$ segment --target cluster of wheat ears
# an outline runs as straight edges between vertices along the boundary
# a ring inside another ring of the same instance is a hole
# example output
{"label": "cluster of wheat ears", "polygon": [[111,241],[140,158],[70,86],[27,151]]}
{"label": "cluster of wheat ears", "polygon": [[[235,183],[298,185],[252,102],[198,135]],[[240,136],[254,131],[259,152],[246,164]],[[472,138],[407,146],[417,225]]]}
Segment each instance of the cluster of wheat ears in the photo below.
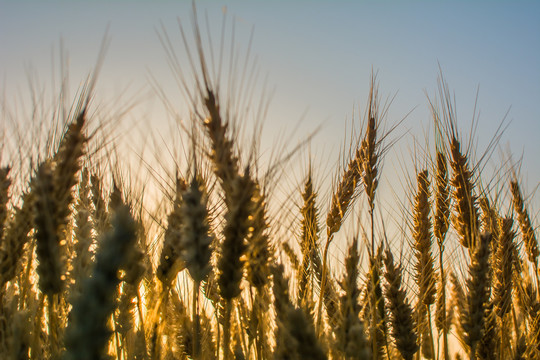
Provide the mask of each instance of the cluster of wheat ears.
{"label": "cluster of wheat ears", "polygon": [[[511,170],[494,193],[486,183],[462,145],[447,87],[441,82],[440,100],[430,102],[437,136],[436,145],[420,163],[427,164],[416,171],[411,210],[403,214],[410,226],[405,252],[397,257],[376,215],[378,203],[377,194],[386,133],[382,133],[382,116],[375,81],[371,84],[363,130],[353,144],[346,167],[338,171],[330,199],[318,197],[317,184],[309,167],[301,187],[301,203],[289,239],[270,230],[277,219],[270,214],[268,191],[255,157],[241,162],[239,139],[235,136],[217,85],[209,79],[203,56],[200,52],[200,75],[193,96],[193,126],[200,134],[191,136],[194,161],[176,173],[167,212],[151,219],[162,226],[156,235],[149,235],[143,206],[119,180],[108,186],[91,149],[92,137],[89,133],[91,86],[86,87],[65,119],[65,128],[57,147],[43,155],[19,186],[12,186],[22,167],[3,163],[0,174],[0,359],[384,359],[540,359],[540,322],[539,249],[535,230],[516,172]],[[368,215],[363,237],[343,235],[349,249],[344,259],[330,266],[329,251],[346,218],[361,196]],[[462,251],[465,260],[459,269],[446,252],[448,243]]]}

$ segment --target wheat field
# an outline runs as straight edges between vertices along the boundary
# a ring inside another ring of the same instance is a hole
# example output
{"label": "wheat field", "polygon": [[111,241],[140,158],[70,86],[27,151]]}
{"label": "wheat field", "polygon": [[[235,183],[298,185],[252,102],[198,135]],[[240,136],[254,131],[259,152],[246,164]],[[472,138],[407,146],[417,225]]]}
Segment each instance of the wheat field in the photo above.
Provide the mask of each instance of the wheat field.
{"label": "wheat field", "polygon": [[[418,156],[407,198],[411,206],[400,214],[407,241],[392,238],[384,229],[386,211],[377,195],[385,152],[391,145],[392,119],[385,119],[386,109],[381,100],[375,75],[372,79],[361,128],[344,155],[344,167],[336,158],[335,176],[329,196],[320,191],[315,161],[300,170],[304,175],[296,187],[301,204],[288,204],[293,214],[278,214],[269,194],[279,181],[238,134],[225,90],[211,75],[202,45],[194,51],[196,87],[189,89],[192,115],[184,131],[189,142],[189,161],[172,170],[162,189],[159,211],[147,205],[143,189],[117,168],[109,166],[114,153],[100,150],[105,145],[114,148],[114,139],[101,139],[92,101],[95,77],[87,80],[69,110],[56,114],[61,130],[55,131],[38,125],[32,130],[45,136],[41,152],[29,153],[22,141],[0,168],[0,358],[5,359],[504,359],[540,359],[540,278],[537,228],[516,163],[500,164],[504,175],[499,179],[486,178],[464,139],[447,84],[440,78],[438,94],[429,99],[435,142]],[[344,225],[359,208],[365,213],[355,235],[344,230]],[[339,262],[330,260],[338,237],[348,248]],[[287,226],[285,233],[273,230]]]}

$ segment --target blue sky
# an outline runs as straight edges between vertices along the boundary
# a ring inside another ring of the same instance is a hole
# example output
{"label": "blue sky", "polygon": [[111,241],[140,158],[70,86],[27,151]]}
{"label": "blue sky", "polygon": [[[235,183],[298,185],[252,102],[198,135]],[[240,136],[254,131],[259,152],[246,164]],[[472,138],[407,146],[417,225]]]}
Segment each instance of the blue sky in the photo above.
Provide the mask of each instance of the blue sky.
{"label": "blue sky", "polygon": [[[316,128],[321,127],[311,146],[315,156],[331,171],[337,158],[353,113],[364,109],[372,68],[377,72],[381,96],[394,98],[388,114],[389,123],[396,122],[409,114],[396,132],[396,137],[402,136],[388,156],[385,170],[390,177],[398,176],[402,160],[409,161],[413,158],[415,138],[421,145],[431,126],[426,94],[435,95],[440,66],[456,98],[459,125],[464,135],[468,134],[477,92],[479,117],[476,138],[479,154],[485,148],[508,110],[509,126],[500,141],[500,149],[510,148],[515,159],[523,157],[522,175],[529,193],[540,183],[540,140],[540,2],[534,1],[289,1],[198,1],[197,6],[201,18],[207,12],[214,34],[218,34],[226,5],[229,25],[235,22],[238,50],[245,51],[252,28],[254,33],[251,52],[256,58],[261,79],[266,79],[267,94],[272,94],[266,121],[267,133],[270,139],[298,128],[292,138],[299,141]],[[179,58],[183,56],[177,22],[177,17],[190,29],[191,1],[10,1],[0,0],[0,82],[4,96],[23,96],[27,83],[26,69],[30,63],[42,82],[50,82],[52,55],[57,57],[61,37],[69,55],[71,79],[76,85],[93,66],[107,27],[111,41],[99,81],[97,98],[106,101],[122,97],[124,93],[140,95],[153,92],[148,80],[152,78],[174,98],[178,94],[178,107],[182,108],[181,93],[173,82],[163,47],[159,40],[161,24],[174,42]],[[159,98],[138,105],[131,116],[137,119],[137,111],[146,114],[159,106]],[[152,121],[162,122],[159,114]]]}

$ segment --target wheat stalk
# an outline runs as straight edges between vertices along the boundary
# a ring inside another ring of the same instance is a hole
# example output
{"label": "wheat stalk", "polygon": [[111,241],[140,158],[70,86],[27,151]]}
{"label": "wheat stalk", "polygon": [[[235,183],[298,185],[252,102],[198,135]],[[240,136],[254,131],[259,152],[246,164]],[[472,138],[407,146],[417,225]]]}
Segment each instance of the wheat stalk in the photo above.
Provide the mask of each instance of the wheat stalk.
{"label": "wheat stalk", "polygon": [[353,238],[345,262],[345,273],[340,284],[345,293],[341,296],[339,305],[340,315],[338,327],[335,332],[337,336],[337,346],[346,359],[364,359],[366,360],[370,358],[370,349],[364,331],[364,323],[359,319],[360,307],[359,301],[360,291],[357,283],[359,275],[359,265],[358,242],[357,238]]}
{"label": "wheat stalk", "polygon": [[246,272],[247,278],[250,284],[259,290],[266,285],[270,274],[269,269],[269,265],[272,261],[273,253],[270,243],[270,238],[268,230],[269,226],[268,221],[266,197],[259,185],[255,183],[253,197],[252,199],[254,208],[251,223],[251,230],[247,240],[247,251]]}
{"label": "wheat stalk", "polygon": [[514,240],[515,234],[512,229],[514,221],[510,218],[504,218],[499,221],[500,235],[495,255],[494,268],[494,276],[493,295],[495,306],[495,311],[498,317],[502,320],[510,310],[512,303],[512,291],[513,287],[512,283],[513,267]]}
{"label": "wheat stalk", "polygon": [[453,195],[455,200],[454,225],[459,237],[462,246],[468,248],[470,253],[473,253],[477,236],[479,230],[478,223],[478,209],[475,195],[473,193],[474,184],[472,178],[472,174],[469,169],[467,157],[461,153],[460,142],[453,136],[450,145],[450,150],[452,157],[451,165],[453,172],[451,183],[454,189]]}
{"label": "wheat stalk", "polygon": [[176,185],[175,198],[173,202],[173,209],[168,217],[168,226],[165,232],[163,246],[161,252],[159,264],[157,270],[156,269],[158,279],[165,284],[169,284],[175,278],[179,271],[183,270],[185,268],[185,264],[180,257],[180,253],[182,252],[181,241],[182,232],[181,228],[183,220],[181,216],[182,195],[187,187],[186,183],[181,178],[177,178]]}
{"label": "wheat stalk", "polygon": [[241,294],[240,282],[243,277],[243,269],[244,261],[243,256],[247,248],[245,240],[249,232],[249,218],[253,212],[253,204],[252,199],[254,188],[254,183],[249,176],[248,169],[245,174],[241,176],[239,175],[234,179],[229,199],[227,213],[225,216],[225,225],[223,229],[223,241],[221,245],[221,255],[218,261],[217,267],[219,271],[218,283],[220,295],[226,303],[224,316],[223,337],[224,359],[227,360],[231,357],[230,340],[231,332],[230,325],[232,306],[232,300]]}
{"label": "wheat stalk", "polygon": [[469,277],[466,282],[467,291],[466,298],[466,305],[463,309],[463,313],[461,319],[461,323],[464,333],[464,341],[468,348],[470,359],[475,359],[478,342],[483,338],[488,303],[490,295],[491,283],[489,276],[489,263],[491,234],[485,233],[480,236],[480,241],[474,252],[469,269]]}
{"label": "wheat stalk", "polygon": [[445,239],[450,225],[450,192],[447,160],[444,151],[437,150],[436,155],[435,186],[434,207],[433,230],[439,249],[439,270],[440,276],[437,289],[435,323],[438,330],[443,335],[443,354],[445,360],[449,360],[448,341],[449,323],[447,319],[446,290],[446,276],[444,262]]}
{"label": "wheat stalk", "polygon": [[413,246],[416,259],[415,268],[415,279],[418,289],[418,302],[416,310],[418,332],[421,338],[422,349],[423,355],[429,358],[433,351],[433,341],[430,329],[431,323],[431,319],[430,306],[435,302],[436,284],[436,274],[434,270],[434,260],[431,252],[432,238],[432,227],[430,213],[431,206],[428,173],[427,169],[418,173],[417,178],[417,192],[414,200],[413,217]]}
{"label": "wheat stalk", "polygon": [[73,304],[72,317],[69,322],[65,337],[66,351],[63,359],[104,359],[108,340],[111,333],[107,324],[109,318],[115,307],[115,291],[120,280],[117,276],[117,271],[125,264],[126,256],[136,241],[136,230],[134,221],[126,207],[119,207],[113,219],[113,228],[101,242],[101,246],[96,259],[96,263],[92,277],[88,278],[82,286],[81,295]]}
{"label": "wheat stalk", "polygon": [[537,287],[540,287],[538,259],[540,252],[538,248],[538,241],[531,223],[529,213],[525,207],[524,202],[518,182],[514,180],[510,182],[513,204],[521,230],[523,241],[529,261],[534,265]]}
{"label": "wheat stalk", "polygon": [[301,308],[305,308],[308,304],[308,296],[310,301],[313,291],[314,258],[318,255],[318,241],[319,233],[318,216],[319,212],[316,203],[316,193],[313,188],[313,184],[310,170],[308,176],[304,184],[304,189],[302,193],[302,197],[304,202],[300,211],[302,216],[301,223],[300,247],[302,256],[301,264],[297,272],[298,276],[297,283],[297,302]]}
{"label": "wheat stalk", "polygon": [[275,301],[274,303],[276,311],[276,344],[273,358],[277,360],[280,359],[313,359],[322,360],[327,358],[320,346],[315,335],[313,324],[306,319],[304,312],[300,309],[294,308],[290,300],[288,282],[283,276],[283,268],[280,264],[273,268],[273,290]]}
{"label": "wheat stalk", "polygon": [[390,321],[392,330],[391,332],[397,348],[402,356],[406,360],[412,360],[419,347],[417,342],[418,337],[415,331],[415,324],[413,318],[413,311],[406,297],[406,292],[402,287],[401,265],[396,266],[391,253],[388,249],[385,253],[384,261],[386,269],[385,276],[386,281],[385,288],[385,294],[390,315]]}

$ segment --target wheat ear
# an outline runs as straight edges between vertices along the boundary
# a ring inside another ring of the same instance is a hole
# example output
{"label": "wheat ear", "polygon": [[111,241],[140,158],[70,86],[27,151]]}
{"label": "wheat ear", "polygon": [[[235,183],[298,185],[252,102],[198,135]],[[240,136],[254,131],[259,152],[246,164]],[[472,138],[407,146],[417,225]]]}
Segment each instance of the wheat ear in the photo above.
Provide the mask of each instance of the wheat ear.
{"label": "wheat ear", "polygon": [[469,254],[473,254],[479,228],[477,200],[473,193],[474,185],[472,173],[469,169],[468,161],[466,155],[463,155],[460,148],[460,143],[456,137],[452,137],[450,145],[450,150],[452,157],[451,165],[453,172],[453,176],[451,182],[454,190],[453,195],[455,202],[455,207],[454,226],[458,234],[461,245],[469,249]]}
{"label": "wheat ear", "polygon": [[460,343],[464,344],[464,339],[465,335],[463,329],[461,325],[461,321],[465,313],[466,301],[466,295],[462,285],[457,277],[454,272],[450,272],[449,276],[451,287],[451,300],[449,306],[448,325],[450,327],[452,322],[455,325],[456,335],[460,342]]}
{"label": "wheat ear", "polygon": [[442,247],[445,238],[449,227],[450,209],[450,191],[446,155],[441,151],[437,151],[436,158],[435,185],[435,192],[434,203],[435,207],[434,216],[434,234],[440,247]]}
{"label": "wheat ear", "polygon": [[464,333],[464,341],[468,348],[470,359],[475,359],[478,342],[482,339],[485,325],[487,308],[490,295],[491,283],[489,276],[490,268],[489,263],[491,234],[485,233],[480,236],[480,241],[474,252],[469,269],[469,277],[466,282],[467,291],[466,298],[466,304],[461,319],[461,323]]}
{"label": "wheat ear", "polygon": [[210,155],[216,176],[220,179],[226,198],[230,196],[233,190],[233,182],[239,172],[238,163],[238,159],[234,154],[233,142],[228,138],[228,123],[224,122],[221,116],[219,102],[216,95],[206,83],[206,93],[204,97],[204,103],[208,113],[208,117],[204,121],[204,125],[211,142],[211,151]]}
{"label": "wheat ear", "polygon": [[512,293],[513,287],[512,283],[513,267],[513,255],[515,246],[514,242],[515,234],[512,229],[513,225],[513,218],[504,218],[499,221],[500,235],[498,241],[494,264],[494,278],[493,295],[495,306],[495,312],[502,321],[503,317],[509,312],[512,304]]}
{"label": "wheat ear", "polygon": [[250,293],[252,305],[251,310],[249,313],[249,319],[244,320],[248,323],[248,330],[246,331],[251,342],[255,341],[255,350],[256,358],[267,358],[271,357],[271,352],[270,337],[272,327],[269,314],[271,301],[270,296],[269,287],[265,286],[260,288],[257,288],[255,293],[251,292]]}
{"label": "wheat ear", "polygon": [[[499,233],[500,229],[499,222],[500,218],[495,209],[490,203],[489,199],[485,196],[481,196],[478,201],[479,206],[482,212],[481,220],[483,232],[491,232],[495,239],[499,239],[500,235]],[[493,244],[496,245],[496,242]]]}
{"label": "wheat ear", "polygon": [[386,269],[385,276],[386,281],[385,288],[385,295],[390,316],[390,321],[392,330],[391,332],[396,346],[402,356],[406,360],[412,360],[419,348],[418,341],[418,337],[415,331],[415,327],[412,309],[406,297],[406,292],[402,287],[402,270],[400,265],[395,265],[391,252],[388,249],[385,253],[384,261]]}
{"label": "wheat ear", "polygon": [[538,246],[538,241],[535,234],[533,226],[532,226],[529,214],[525,206],[521,191],[517,181],[514,180],[510,182],[511,187],[512,199],[515,212],[516,212],[522,235],[523,243],[525,244],[525,248],[529,261],[533,264],[537,285],[540,292],[540,278],[538,260],[540,252]]}
{"label": "wheat ear", "polygon": [[[486,311],[484,324],[484,328],[482,332],[482,337],[477,346],[475,357],[477,359],[485,360],[505,358],[500,351],[502,344],[502,340],[499,336],[501,332],[497,323],[497,317],[494,310],[493,302],[491,300],[486,306]],[[503,336],[507,337],[508,333],[503,334]]]}
{"label": "wheat ear", "polygon": [[285,241],[280,244],[281,249],[285,254],[289,260],[290,263],[294,271],[298,272],[301,265],[297,255],[289,243]]}
{"label": "wheat ear", "polygon": [[223,235],[224,239],[221,245],[221,255],[218,261],[217,267],[219,271],[218,283],[220,295],[225,300],[225,307],[223,333],[224,360],[228,360],[232,354],[230,348],[231,330],[230,326],[232,306],[232,301],[241,293],[240,282],[243,276],[244,255],[247,247],[245,242],[246,237],[249,232],[250,223],[249,218],[253,212],[253,205],[252,198],[255,184],[250,178],[248,169],[246,169],[245,175],[237,175],[232,183],[227,212],[225,216],[225,225],[223,229]]}
{"label": "wheat ear", "polygon": [[327,218],[327,238],[324,249],[323,256],[323,273],[320,299],[317,313],[318,317],[317,324],[318,333],[320,333],[321,313],[321,301],[324,297],[327,273],[327,261],[329,246],[333,238],[333,234],[340,228],[344,217],[348,210],[359,180],[362,179],[368,200],[371,225],[371,251],[373,252],[375,247],[374,236],[374,204],[375,194],[378,184],[379,143],[377,142],[378,112],[378,105],[377,92],[374,82],[374,78],[372,78],[368,103],[368,114],[366,130],[359,149],[356,150],[355,156],[349,163],[348,168],[343,177],[334,196],[333,195],[331,209]]}
{"label": "wheat ear", "polygon": [[299,306],[303,308],[307,305],[308,297],[313,295],[313,271],[314,258],[317,254],[318,250],[318,239],[319,233],[318,216],[319,212],[316,203],[316,193],[313,188],[311,169],[304,184],[304,189],[302,193],[303,203],[301,210],[302,219],[301,220],[301,228],[300,247],[302,255],[301,264],[298,271],[297,288],[297,302]]}
{"label": "wheat ear", "polygon": [[236,297],[240,294],[240,281],[243,275],[243,265],[244,261],[242,258],[247,248],[245,240],[249,230],[249,218],[253,212],[253,204],[252,199],[254,188],[254,182],[250,179],[248,170],[243,176],[238,175],[233,183],[231,201],[225,217],[225,225],[223,231],[223,235],[224,239],[221,245],[221,256],[218,262],[219,276],[218,281],[220,293],[223,299],[230,300]]}
{"label": "wheat ear", "polygon": [[415,278],[418,288],[418,304],[416,309],[418,332],[421,337],[422,351],[427,358],[429,354],[433,354],[433,340],[430,328],[431,323],[430,306],[434,303],[436,290],[436,276],[434,268],[434,261],[431,250],[432,242],[432,229],[430,213],[430,195],[428,173],[427,169],[418,173],[417,178],[417,192],[414,200],[413,217],[413,241],[414,253],[416,258],[415,269]]}
{"label": "wheat ear", "polygon": [[80,289],[81,279],[86,278],[89,274],[91,269],[93,252],[91,248],[93,241],[91,217],[91,205],[88,169],[84,169],[81,174],[81,180],[79,184],[78,198],[75,208],[75,214],[74,219],[75,227],[74,231],[76,240],[74,247],[75,257],[72,261],[72,278],[76,281],[72,287],[71,295],[79,295]]}
{"label": "wheat ear", "polygon": [[250,284],[260,291],[266,284],[270,275],[269,266],[272,260],[272,250],[270,244],[270,239],[268,231],[269,226],[268,221],[266,196],[258,183],[254,184],[253,205],[253,211],[251,223],[251,229],[247,241],[248,245],[246,255],[247,255],[246,268],[247,278]]}
{"label": "wheat ear", "polygon": [[327,228],[327,237],[323,253],[322,276],[322,282],[317,313],[317,332],[320,333],[322,314],[322,304],[325,294],[327,278],[327,262],[329,247],[333,239],[334,234],[340,229],[345,216],[350,209],[351,203],[354,199],[354,195],[362,173],[362,154],[361,149],[357,149],[354,156],[349,162],[347,170],[343,174],[335,192],[332,197],[331,206],[326,220]]}
{"label": "wheat ear", "polygon": [[388,353],[386,318],[385,301],[383,294],[381,279],[382,255],[382,246],[380,246],[376,254],[370,254],[369,263],[370,268],[367,277],[365,314],[365,321],[368,326],[372,352],[373,359],[378,359],[384,356],[385,348]]}
{"label": "wheat ear", "polygon": [[188,271],[195,283],[200,283],[207,277],[210,271],[211,244],[210,227],[207,200],[207,193],[204,181],[199,175],[194,175],[189,187],[183,193],[180,208],[179,219],[182,223],[180,227],[180,257],[186,265]]}
{"label": "wheat ear", "polygon": [[106,203],[103,196],[102,182],[100,177],[97,173],[90,174],[91,190],[91,200],[94,208],[93,215],[93,222],[94,228],[98,234],[103,234],[108,230],[109,226],[109,215],[107,209]]}
{"label": "wheat ear", "polygon": [[81,295],[73,304],[72,316],[68,324],[65,340],[66,350],[64,360],[76,359],[81,360],[104,359],[108,340],[111,334],[108,324],[111,315],[115,308],[115,301],[117,285],[120,281],[117,274],[118,270],[123,266],[130,251],[136,240],[136,230],[135,223],[127,207],[120,207],[115,213],[112,230],[102,239],[100,248],[96,256],[96,264],[94,268],[92,277],[86,279],[82,285]]}
{"label": "wheat ear", "polygon": [[16,207],[12,218],[7,227],[2,244],[0,248],[0,287],[3,288],[6,282],[11,281],[16,275],[16,268],[23,254],[25,245],[29,239],[28,234],[32,228],[33,222],[34,203],[35,197],[34,191],[30,190],[22,195],[22,203],[20,207]]}
{"label": "wheat ear", "polygon": [[165,229],[164,241],[160,256],[158,267],[156,273],[159,280],[164,284],[170,284],[179,272],[185,268],[185,264],[180,257],[182,250],[181,246],[182,242],[181,240],[182,232],[181,228],[183,220],[181,216],[182,194],[187,188],[187,186],[183,179],[177,177],[176,186],[175,197],[173,201],[173,208],[171,212],[168,216],[168,223],[166,231]]}
{"label": "wheat ear", "polygon": [[34,215],[34,224],[36,231],[36,253],[38,261],[37,272],[39,276],[39,286],[41,291],[49,297],[60,292],[63,286],[63,260],[61,256],[59,235],[57,231],[60,225],[58,219],[55,215],[58,204],[54,195],[54,178],[51,162],[44,162],[39,167],[34,184],[34,189],[36,196]]}
{"label": "wheat ear", "polygon": [[450,192],[447,160],[444,151],[438,150],[436,154],[435,185],[433,230],[439,249],[439,269],[440,277],[438,283],[436,305],[435,325],[443,337],[443,354],[445,360],[449,360],[448,341],[449,323],[447,319],[446,290],[446,276],[444,264],[444,259],[445,241],[449,226],[450,214]]}
{"label": "wheat ear", "polygon": [[55,164],[54,171],[54,197],[58,203],[55,215],[58,219],[60,227],[59,232],[67,225],[68,219],[67,219],[71,212],[70,207],[74,199],[72,191],[73,187],[77,184],[78,180],[77,174],[81,167],[81,159],[84,154],[84,147],[87,142],[87,139],[83,132],[86,121],[86,108],[83,108],[72,123],[68,127],[61,142],[58,150],[53,159]]}
{"label": "wheat ear", "polygon": [[359,275],[359,263],[358,242],[357,238],[353,238],[351,245],[349,247],[348,254],[345,260],[345,273],[340,284],[345,293],[340,298],[340,302],[339,306],[340,314],[338,326],[336,330],[337,340],[338,347],[346,359],[366,360],[370,358],[371,353],[369,345],[365,336],[365,331],[363,322],[359,319],[360,307],[359,298],[360,294],[360,290],[357,283]]}
{"label": "wheat ear", "polygon": [[362,173],[361,150],[357,149],[353,158],[350,160],[346,170],[343,174],[334,194],[333,193],[330,209],[328,213],[326,221],[327,227],[327,238],[331,238],[340,229],[345,216],[350,208],[351,203],[354,199],[354,195]]}
{"label": "wheat ear", "polygon": [[[516,270],[515,275],[517,279],[516,283],[517,303],[523,314],[526,317],[528,324],[527,332],[524,337],[526,338],[525,350],[526,358],[537,359],[540,355],[540,301],[537,295],[538,291],[533,284],[526,272]],[[514,253],[517,255],[517,251]]]}
{"label": "wheat ear", "polygon": [[276,311],[276,328],[275,332],[276,344],[274,352],[274,359],[278,360],[293,359],[307,359],[322,360],[327,359],[316,337],[313,325],[306,317],[302,309],[294,308],[290,300],[288,281],[283,276],[284,270],[282,265],[276,265],[273,270],[273,290],[275,302],[274,303]]}
{"label": "wheat ear", "polygon": [[186,265],[188,271],[194,283],[192,304],[193,328],[193,347],[192,356],[198,359],[201,353],[199,307],[199,296],[200,284],[208,275],[210,271],[210,261],[212,250],[210,246],[212,242],[210,234],[210,229],[206,187],[203,179],[195,172],[189,187],[183,194],[180,209],[180,218],[182,222],[180,229],[180,249],[181,247],[180,257]]}

